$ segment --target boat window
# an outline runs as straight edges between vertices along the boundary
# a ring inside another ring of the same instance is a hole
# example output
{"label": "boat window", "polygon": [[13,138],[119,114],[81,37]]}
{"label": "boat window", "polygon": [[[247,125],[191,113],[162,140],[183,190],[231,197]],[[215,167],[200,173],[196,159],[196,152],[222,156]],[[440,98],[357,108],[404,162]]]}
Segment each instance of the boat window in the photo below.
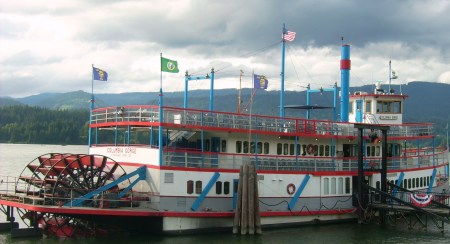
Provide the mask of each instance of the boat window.
{"label": "boat window", "polygon": [[221,146],[221,150],[222,152],[226,152],[227,150],[227,144],[226,146],[227,141],[226,140],[222,140]]}
{"label": "boat window", "polygon": [[331,178],[330,193],[332,194],[336,194],[336,178],[334,177]]}
{"label": "boat window", "polygon": [[408,179],[408,187],[406,188],[410,189],[412,185],[411,184],[411,179]]}
{"label": "boat window", "polygon": [[196,181],[195,184],[195,193],[197,194],[201,194],[202,192],[202,181]]}
{"label": "boat window", "polygon": [[327,145],[325,147],[325,156],[330,156],[330,147],[331,146]]}
{"label": "boat window", "polygon": [[324,178],[324,187],[323,192],[324,190],[324,195],[329,195],[329,178]]}
{"label": "boat window", "polygon": [[249,142],[248,141],[244,141],[243,144],[243,153],[248,153],[249,151]]}
{"label": "boat window", "polygon": [[345,194],[350,194],[351,192],[351,186],[350,177],[346,177],[345,180]]}
{"label": "boat window", "polygon": [[420,187],[423,187],[423,177],[420,177]]}
{"label": "boat window", "polygon": [[318,156],[318,145],[314,145],[313,148],[314,146],[314,156]]}
{"label": "boat window", "polygon": [[353,113],[353,102],[349,102],[349,108],[348,106],[349,111],[347,112],[352,113]]}
{"label": "boat window", "polygon": [[283,153],[284,155],[288,155],[289,145],[288,143],[284,143],[283,149]]}
{"label": "boat window", "polygon": [[192,180],[188,180],[190,181],[187,181],[187,192],[188,194],[192,194],[193,192],[193,186],[194,184]]}
{"label": "boat window", "polygon": [[294,155],[295,153],[295,145],[294,144],[290,144],[290,155]]}
{"label": "boat window", "polygon": [[394,101],[396,102],[392,102],[392,112],[395,113],[401,113],[401,102],[399,101]]}
{"label": "boat window", "polygon": [[211,140],[208,139],[204,140],[204,151],[210,151],[210,141]]}
{"label": "boat window", "polygon": [[365,106],[366,113],[371,113],[371,101],[366,101],[366,108]]}
{"label": "boat window", "polygon": [[264,154],[269,154],[269,144],[270,143],[266,142],[264,144]]}
{"label": "boat window", "polygon": [[371,147],[369,146],[367,146],[366,153],[367,156],[370,156],[371,154]]}
{"label": "boat window", "polygon": [[338,179],[338,186],[337,184],[338,188],[338,194],[343,194],[343,190],[344,184],[343,179],[344,178],[340,177]]}
{"label": "boat window", "polygon": [[225,195],[228,195],[230,192],[230,182],[226,181],[224,183],[224,187],[223,191]]}
{"label": "boat window", "polygon": [[236,153],[241,153],[242,151],[242,142],[240,141],[236,141]]}
{"label": "boat window", "polygon": [[319,156],[324,156],[324,145],[320,145],[319,148]]}
{"label": "boat window", "polygon": [[222,194],[222,183],[221,181],[217,181],[215,185],[216,185],[216,194]]}
{"label": "boat window", "polygon": [[419,187],[419,178],[416,178],[416,187]]}
{"label": "boat window", "polygon": [[255,153],[255,143],[256,142],[252,141],[250,143],[250,153],[253,154]]}
{"label": "boat window", "polygon": [[282,143],[277,143],[277,155],[281,155],[282,153]]}
{"label": "boat window", "polygon": [[257,152],[258,154],[262,154],[262,148],[263,150],[262,146],[262,142],[258,142],[257,145]]}
{"label": "boat window", "polygon": [[375,149],[375,156],[380,156],[380,146],[376,146]]}
{"label": "boat window", "polygon": [[380,113],[394,113],[398,114],[401,113],[401,101],[378,101],[377,104],[377,112]]}
{"label": "boat window", "polygon": [[306,153],[306,149],[307,145],[305,144],[303,144],[302,147],[302,155],[305,156],[307,152]]}

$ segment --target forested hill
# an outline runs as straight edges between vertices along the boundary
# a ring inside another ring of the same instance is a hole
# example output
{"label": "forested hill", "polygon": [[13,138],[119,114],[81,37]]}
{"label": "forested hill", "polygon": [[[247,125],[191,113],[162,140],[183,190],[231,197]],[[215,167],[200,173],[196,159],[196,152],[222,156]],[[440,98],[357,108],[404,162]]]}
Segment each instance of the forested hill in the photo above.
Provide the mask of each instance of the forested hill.
{"label": "forested hill", "polygon": [[87,138],[89,110],[53,110],[46,108],[22,106],[8,106],[0,107],[0,143],[22,143],[45,144],[87,144]]}

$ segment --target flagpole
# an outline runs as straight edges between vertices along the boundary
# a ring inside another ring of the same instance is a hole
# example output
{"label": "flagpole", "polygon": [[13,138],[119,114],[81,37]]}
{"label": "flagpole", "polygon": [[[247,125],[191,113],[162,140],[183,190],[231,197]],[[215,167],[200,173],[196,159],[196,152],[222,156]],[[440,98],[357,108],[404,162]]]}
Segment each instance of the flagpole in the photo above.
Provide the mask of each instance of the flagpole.
{"label": "flagpole", "polygon": [[91,143],[91,137],[92,135],[91,128],[92,112],[94,108],[94,71],[93,73],[94,68],[94,64],[92,64],[91,75],[91,93],[90,110],[89,120],[88,137],[88,145],[90,149]]}
{"label": "flagpole", "polygon": [[284,79],[285,61],[285,42],[284,35],[286,31],[285,25],[283,22],[282,39],[282,60],[281,79],[281,89],[280,94],[281,92],[280,99],[280,117],[283,118],[284,118]]}
{"label": "flagpole", "polygon": [[160,85],[159,104],[159,119],[158,136],[159,156],[159,165],[162,166],[163,162],[163,129],[162,125],[163,121],[163,100],[162,81],[162,53],[160,53],[160,61],[161,65],[160,70]]}

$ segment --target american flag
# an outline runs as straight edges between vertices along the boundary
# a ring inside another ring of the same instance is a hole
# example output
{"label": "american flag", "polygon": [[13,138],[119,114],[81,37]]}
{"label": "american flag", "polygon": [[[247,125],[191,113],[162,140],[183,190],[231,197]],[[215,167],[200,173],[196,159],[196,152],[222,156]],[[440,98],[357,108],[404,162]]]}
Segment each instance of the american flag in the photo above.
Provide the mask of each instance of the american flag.
{"label": "american flag", "polygon": [[282,37],[284,41],[287,41],[292,42],[295,38],[296,33],[291,31],[287,31],[286,33],[283,33]]}

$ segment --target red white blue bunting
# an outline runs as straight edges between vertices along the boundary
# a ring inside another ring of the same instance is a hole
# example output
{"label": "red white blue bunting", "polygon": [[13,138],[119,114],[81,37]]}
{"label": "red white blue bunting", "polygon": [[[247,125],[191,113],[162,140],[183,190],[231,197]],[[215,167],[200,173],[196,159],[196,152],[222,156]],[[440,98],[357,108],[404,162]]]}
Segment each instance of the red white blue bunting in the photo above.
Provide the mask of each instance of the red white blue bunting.
{"label": "red white blue bunting", "polygon": [[418,207],[425,207],[429,205],[433,199],[433,195],[431,194],[410,194],[410,198],[413,204]]}

